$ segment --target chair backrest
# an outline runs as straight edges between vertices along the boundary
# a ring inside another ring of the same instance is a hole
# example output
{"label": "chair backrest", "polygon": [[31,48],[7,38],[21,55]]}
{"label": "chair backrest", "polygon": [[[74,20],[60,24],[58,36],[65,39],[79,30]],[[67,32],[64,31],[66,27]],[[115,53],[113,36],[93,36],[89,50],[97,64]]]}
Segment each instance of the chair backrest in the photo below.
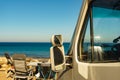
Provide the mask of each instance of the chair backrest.
{"label": "chair backrest", "polygon": [[13,55],[13,59],[15,70],[15,72],[22,73],[26,73],[27,71],[26,59],[26,55],[22,54],[15,54]]}
{"label": "chair backrest", "polygon": [[52,63],[51,62],[51,66],[52,70],[56,70],[57,68],[54,67],[58,65],[61,64],[61,65],[66,62],[63,61],[65,61],[65,57],[63,56],[64,54],[64,49],[63,45],[62,36],[60,35],[53,35],[51,39],[52,45],[53,45],[50,49],[50,59]]}
{"label": "chair backrest", "polygon": [[5,56],[7,60],[7,64],[13,65],[13,61],[9,54],[8,53],[4,53]]}

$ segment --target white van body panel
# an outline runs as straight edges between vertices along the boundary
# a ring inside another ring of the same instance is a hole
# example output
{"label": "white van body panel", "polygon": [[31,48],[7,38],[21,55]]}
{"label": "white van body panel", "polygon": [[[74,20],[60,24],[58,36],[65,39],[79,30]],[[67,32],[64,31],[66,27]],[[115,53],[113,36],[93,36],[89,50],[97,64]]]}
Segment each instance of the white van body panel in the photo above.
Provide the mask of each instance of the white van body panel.
{"label": "white van body panel", "polygon": [[[81,55],[78,56],[78,53],[77,48],[78,50],[79,37],[83,35],[80,35],[80,33],[81,33],[85,18],[89,5],[89,2],[92,0],[83,0],[83,2],[79,18],[77,23],[76,30],[72,44],[71,49],[69,54],[72,55],[72,70],[71,68],[69,72],[69,70],[65,72],[61,78],[59,79],[62,80],[120,80],[120,62],[113,62],[99,63],[101,62],[97,63],[94,63],[82,62],[78,60]],[[80,48],[79,46],[79,50],[82,50],[81,46]],[[101,50],[100,47],[99,49]],[[80,43],[79,45],[81,45]]]}
{"label": "white van body panel", "polygon": [[[120,74],[119,76],[120,72],[120,63],[85,63],[79,62],[78,65],[78,72],[77,72],[79,75],[79,77],[78,77],[74,75],[74,73],[73,74],[75,77],[74,78],[76,77],[77,78],[72,80],[80,80],[78,79],[87,80],[120,80]],[[72,71],[76,73],[75,70],[76,69],[72,69],[74,70]],[[81,75],[81,79],[80,77]]]}
{"label": "white van body panel", "polygon": [[103,63],[90,63],[82,62],[78,61],[78,54],[77,49],[78,43],[79,39],[78,41],[80,35],[79,35],[82,29],[83,22],[85,18],[85,14],[86,14],[88,8],[88,4],[90,0],[85,0],[83,1],[83,5],[84,9],[82,10],[81,11],[80,22],[78,24],[79,28],[78,26],[78,31],[76,35],[74,36],[76,36],[74,40],[75,40],[73,51],[73,65],[72,76],[73,76],[72,80],[120,80],[120,74],[119,76],[120,72],[120,62]]}

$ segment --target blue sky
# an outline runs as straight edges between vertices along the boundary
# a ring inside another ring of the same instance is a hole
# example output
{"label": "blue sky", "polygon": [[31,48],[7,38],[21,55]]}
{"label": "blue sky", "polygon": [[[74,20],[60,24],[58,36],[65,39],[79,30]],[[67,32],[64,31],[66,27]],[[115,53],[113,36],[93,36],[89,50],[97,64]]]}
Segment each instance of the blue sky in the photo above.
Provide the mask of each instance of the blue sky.
{"label": "blue sky", "polygon": [[0,0],[0,42],[50,42],[50,39],[53,34],[62,34],[64,42],[68,42],[70,41],[73,34],[74,29],[77,21],[80,10],[81,4],[82,4],[82,0]]}

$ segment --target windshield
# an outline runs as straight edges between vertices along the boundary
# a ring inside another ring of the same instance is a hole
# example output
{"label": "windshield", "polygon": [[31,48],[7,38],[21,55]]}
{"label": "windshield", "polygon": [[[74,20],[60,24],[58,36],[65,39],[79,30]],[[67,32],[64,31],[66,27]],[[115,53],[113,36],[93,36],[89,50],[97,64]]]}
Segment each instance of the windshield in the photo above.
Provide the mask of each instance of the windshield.
{"label": "windshield", "polygon": [[118,9],[113,9],[113,8],[111,9],[110,7],[108,8],[105,7],[105,9],[102,5],[102,7],[98,6],[93,6],[92,9],[92,13],[93,27],[94,39],[93,37],[94,41],[93,48],[94,48],[93,55],[91,49],[90,32],[90,20],[88,20],[88,23],[84,39],[83,46],[83,58],[84,56],[83,60],[88,61],[92,60],[91,59],[91,55],[92,55],[93,61],[99,61],[97,62],[104,61],[119,61],[120,59],[120,10]]}

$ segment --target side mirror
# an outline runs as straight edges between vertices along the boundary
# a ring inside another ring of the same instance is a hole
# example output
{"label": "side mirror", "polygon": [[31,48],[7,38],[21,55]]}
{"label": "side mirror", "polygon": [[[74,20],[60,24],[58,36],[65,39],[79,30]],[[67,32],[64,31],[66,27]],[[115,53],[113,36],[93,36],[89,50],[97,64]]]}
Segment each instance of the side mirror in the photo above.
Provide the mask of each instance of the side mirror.
{"label": "side mirror", "polygon": [[51,66],[52,70],[56,72],[62,71],[66,69],[65,62],[65,56],[63,44],[62,40],[62,36],[60,35],[53,35],[51,39],[52,45],[53,45],[50,49],[50,54]]}

